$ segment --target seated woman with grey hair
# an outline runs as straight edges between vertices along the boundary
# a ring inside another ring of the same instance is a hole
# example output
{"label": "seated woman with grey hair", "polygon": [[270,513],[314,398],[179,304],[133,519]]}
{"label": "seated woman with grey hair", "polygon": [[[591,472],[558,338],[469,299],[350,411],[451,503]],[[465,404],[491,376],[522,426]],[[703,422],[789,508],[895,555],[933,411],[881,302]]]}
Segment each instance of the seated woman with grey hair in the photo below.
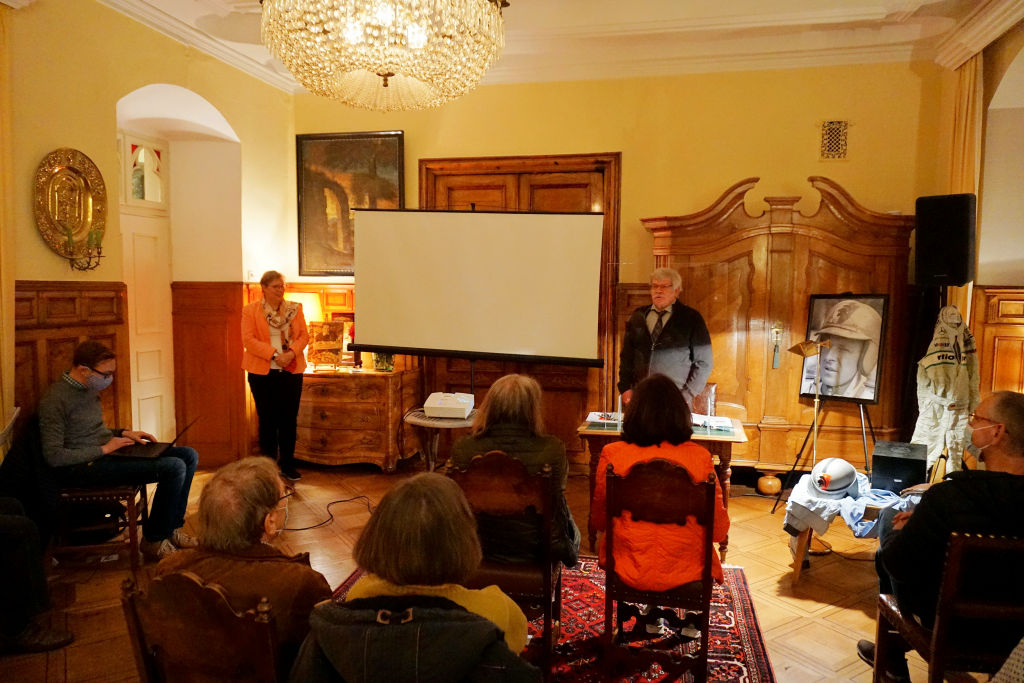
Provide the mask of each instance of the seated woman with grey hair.
{"label": "seated woman with grey hair", "polygon": [[161,561],[156,568],[156,576],[186,571],[196,574],[205,582],[218,584],[224,588],[232,607],[238,611],[254,609],[262,597],[268,597],[276,623],[281,670],[286,672],[309,629],[309,616],[315,604],[331,597],[331,590],[325,578],[310,567],[308,553],[290,556],[270,544],[286,526],[288,497],[276,464],[266,457],[247,457],[219,469],[202,490],[199,503],[199,548],[178,551]]}

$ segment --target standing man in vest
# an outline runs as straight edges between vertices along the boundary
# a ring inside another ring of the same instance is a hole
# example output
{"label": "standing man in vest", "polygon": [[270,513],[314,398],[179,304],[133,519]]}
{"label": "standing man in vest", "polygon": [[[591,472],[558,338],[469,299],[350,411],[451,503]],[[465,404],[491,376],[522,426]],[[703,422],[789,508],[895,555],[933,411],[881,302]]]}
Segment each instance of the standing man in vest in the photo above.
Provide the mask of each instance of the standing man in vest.
{"label": "standing man in vest", "polygon": [[669,268],[659,268],[653,272],[650,278],[651,305],[637,308],[627,321],[620,358],[618,387],[624,404],[629,404],[633,388],[639,381],[652,374],[664,374],[676,383],[688,404],[692,406],[693,398],[702,391],[712,370],[712,351],[710,337],[705,322],[700,313],[678,301],[682,282],[678,272]]}

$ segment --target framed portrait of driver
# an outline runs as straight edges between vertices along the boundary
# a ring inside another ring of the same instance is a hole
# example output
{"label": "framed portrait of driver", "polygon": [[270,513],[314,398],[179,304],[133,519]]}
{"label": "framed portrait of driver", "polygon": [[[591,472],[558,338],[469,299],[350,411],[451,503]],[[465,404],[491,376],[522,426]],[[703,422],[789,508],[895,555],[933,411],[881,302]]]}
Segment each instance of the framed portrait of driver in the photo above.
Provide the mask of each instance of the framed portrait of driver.
{"label": "framed portrait of driver", "polygon": [[885,332],[888,294],[861,294],[825,295],[815,294],[810,297],[808,317],[807,339],[821,344],[818,355],[803,358],[800,391],[802,397],[814,398],[816,381],[822,398],[872,404],[877,404],[881,374],[881,351]]}

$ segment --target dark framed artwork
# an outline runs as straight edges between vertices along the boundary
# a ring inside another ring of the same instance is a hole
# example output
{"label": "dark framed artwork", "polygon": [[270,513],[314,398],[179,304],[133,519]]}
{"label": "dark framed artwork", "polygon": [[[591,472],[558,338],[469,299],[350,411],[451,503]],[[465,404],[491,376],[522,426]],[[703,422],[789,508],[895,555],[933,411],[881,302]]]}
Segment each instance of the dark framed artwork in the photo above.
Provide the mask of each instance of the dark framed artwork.
{"label": "dark framed artwork", "polygon": [[802,397],[814,397],[816,382],[820,387],[820,394],[822,398],[870,404],[877,404],[881,376],[883,341],[885,337],[888,294],[860,294],[826,295],[811,295],[808,313],[807,340],[820,343],[819,354],[803,358],[800,391]]}
{"label": "dark framed artwork", "polygon": [[403,131],[372,132],[298,135],[296,141],[297,151],[299,274],[304,275],[354,275],[354,229],[351,209],[404,209],[404,156]]}

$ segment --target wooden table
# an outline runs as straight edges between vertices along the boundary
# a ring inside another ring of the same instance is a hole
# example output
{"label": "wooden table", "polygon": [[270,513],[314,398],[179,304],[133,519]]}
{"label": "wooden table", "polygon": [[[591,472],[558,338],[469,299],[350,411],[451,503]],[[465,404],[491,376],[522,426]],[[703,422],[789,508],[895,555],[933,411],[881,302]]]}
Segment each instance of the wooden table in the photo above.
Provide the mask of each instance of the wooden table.
{"label": "wooden table", "polygon": [[[715,431],[711,432],[696,426],[691,440],[706,448],[716,460],[715,468],[723,493],[723,504],[728,507],[731,477],[732,444],[746,442],[747,438],[739,420],[732,418],[733,427],[731,433]],[[589,464],[590,476],[590,506],[593,502],[593,496],[600,453],[604,446],[621,438],[621,428],[619,424],[611,423],[595,427],[585,421],[576,431],[586,444],[590,454]],[[588,519],[588,539],[591,551],[594,551],[597,532],[593,525],[593,509]],[[720,558],[724,562],[728,546],[728,535],[719,545]]]}

